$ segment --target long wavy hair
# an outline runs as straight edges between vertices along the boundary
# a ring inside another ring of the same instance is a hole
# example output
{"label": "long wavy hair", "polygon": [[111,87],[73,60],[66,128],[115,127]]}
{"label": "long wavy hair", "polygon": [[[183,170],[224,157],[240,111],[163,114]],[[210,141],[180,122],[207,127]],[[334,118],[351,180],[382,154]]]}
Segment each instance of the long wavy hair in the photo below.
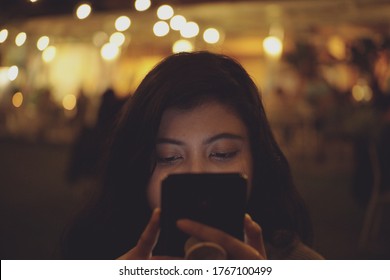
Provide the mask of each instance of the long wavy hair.
{"label": "long wavy hair", "polygon": [[232,58],[222,55],[204,52],[182,53],[169,56],[152,69],[143,80],[132,97],[123,106],[108,145],[101,182],[101,187],[98,197],[93,205],[79,217],[67,233],[64,245],[63,257],[73,259],[110,259],[118,257],[134,246],[148,221],[151,211],[147,201],[146,189],[155,164],[155,146],[157,134],[163,113],[169,108],[191,109],[206,102],[215,101],[232,108],[245,124],[248,129],[253,160],[253,177],[252,188],[247,207],[247,211],[262,227],[265,241],[277,246],[286,246],[298,237],[303,242],[310,243],[311,233],[309,219],[302,200],[295,189],[287,160],[275,141],[265,114],[258,89],[244,68]]}

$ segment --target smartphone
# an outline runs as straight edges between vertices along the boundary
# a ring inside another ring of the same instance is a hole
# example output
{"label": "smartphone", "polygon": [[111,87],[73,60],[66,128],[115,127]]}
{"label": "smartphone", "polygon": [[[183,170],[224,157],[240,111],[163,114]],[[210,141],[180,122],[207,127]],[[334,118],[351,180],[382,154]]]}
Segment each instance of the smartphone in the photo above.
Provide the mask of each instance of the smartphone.
{"label": "smartphone", "polygon": [[174,174],[170,175],[162,182],[161,201],[161,205],[160,236],[154,254],[163,256],[184,257],[184,246],[189,236],[178,229],[176,225],[176,221],[183,218],[190,219],[221,230],[243,241],[243,229],[247,192],[247,182],[246,177],[238,173],[188,173],[184,174]]}

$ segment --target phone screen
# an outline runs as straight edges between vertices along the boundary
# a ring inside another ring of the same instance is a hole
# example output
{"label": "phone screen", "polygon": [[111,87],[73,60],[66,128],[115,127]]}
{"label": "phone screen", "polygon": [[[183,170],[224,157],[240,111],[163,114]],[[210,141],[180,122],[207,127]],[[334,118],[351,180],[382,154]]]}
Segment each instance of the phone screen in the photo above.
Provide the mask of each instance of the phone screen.
{"label": "phone screen", "polygon": [[162,182],[161,203],[161,230],[159,240],[154,253],[160,255],[179,257],[184,257],[184,245],[189,236],[179,230],[176,226],[176,221],[183,218],[190,219],[210,226],[221,230],[243,241],[243,226],[245,211],[247,188],[247,183],[245,178],[241,174],[235,173],[197,173],[195,174],[187,173],[185,174],[174,174],[170,175]]}

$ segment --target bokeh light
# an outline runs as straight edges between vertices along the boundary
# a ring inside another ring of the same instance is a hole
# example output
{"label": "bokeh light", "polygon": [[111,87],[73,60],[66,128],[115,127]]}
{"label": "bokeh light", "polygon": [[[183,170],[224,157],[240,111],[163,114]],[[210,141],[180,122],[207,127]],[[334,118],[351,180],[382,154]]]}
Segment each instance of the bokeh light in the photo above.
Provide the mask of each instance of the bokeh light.
{"label": "bokeh light", "polygon": [[214,44],[218,42],[220,38],[220,34],[218,30],[214,28],[209,28],[205,30],[203,34],[203,38],[205,41],[206,42],[210,44]]}
{"label": "bokeh light", "polygon": [[2,29],[0,32],[0,43],[1,43],[5,42],[8,36],[8,30],[6,29]]}
{"label": "bokeh light", "polygon": [[42,51],[47,48],[50,42],[50,40],[48,36],[42,36],[38,39],[37,44],[37,46],[38,50]]}
{"label": "bokeh light", "polygon": [[17,108],[21,107],[21,106],[23,103],[23,94],[20,92],[16,92],[12,97],[12,102],[13,106]]}
{"label": "bokeh light", "polygon": [[42,54],[42,58],[44,62],[48,63],[54,60],[54,59],[56,55],[56,47],[53,46],[49,46],[44,50]]}
{"label": "bokeh light", "polygon": [[189,41],[184,39],[181,39],[177,41],[173,44],[172,51],[174,53],[187,52],[191,52],[195,49],[194,48],[193,44]]}
{"label": "bokeh light", "polygon": [[121,16],[117,18],[115,22],[115,27],[117,31],[124,31],[128,29],[131,25],[131,21],[129,17],[125,16]]}
{"label": "bokeh light", "polygon": [[9,83],[8,72],[9,68],[7,67],[0,67],[0,87],[4,87],[5,86]]}
{"label": "bokeh light", "polygon": [[365,101],[367,102],[371,100],[373,96],[372,90],[364,79],[360,79],[357,84],[353,86],[352,91],[352,97],[353,97],[355,101],[360,102]]}
{"label": "bokeh light", "polygon": [[89,4],[83,3],[85,4],[82,4],[77,8],[76,13],[77,18],[82,19],[80,20],[87,18],[90,14],[92,10],[91,6]]}
{"label": "bokeh light", "polygon": [[14,65],[15,66],[11,66],[8,70],[8,78],[10,81],[14,81],[18,76],[19,72],[19,68],[18,67]]}
{"label": "bokeh light", "polygon": [[137,11],[145,11],[150,8],[151,4],[151,1],[149,0],[136,0],[134,4]]}
{"label": "bokeh light", "polygon": [[159,21],[155,23],[153,27],[153,31],[156,36],[161,37],[166,36],[169,32],[170,29],[168,23],[164,21]]}
{"label": "bokeh light", "polygon": [[15,39],[15,43],[17,46],[21,46],[25,43],[27,38],[27,34],[25,32],[22,32],[18,33]]}
{"label": "bokeh light", "polygon": [[181,36],[185,38],[191,38],[197,36],[199,33],[199,27],[197,23],[193,22],[187,22],[180,31]]}
{"label": "bokeh light", "polygon": [[344,41],[338,36],[332,36],[328,41],[327,45],[329,53],[334,57],[339,60],[342,60],[346,58],[346,46]]}
{"label": "bokeh light", "polygon": [[120,32],[116,32],[111,35],[109,40],[110,42],[111,43],[119,47],[123,45],[126,39],[125,35],[122,33]]}
{"label": "bokeh light", "polygon": [[170,20],[170,26],[173,30],[178,31],[182,29],[186,23],[187,22],[184,16],[180,15],[174,15]]}
{"label": "bokeh light", "polygon": [[103,59],[108,61],[116,59],[119,55],[120,54],[120,50],[118,46],[112,43],[107,43],[103,45],[100,52]]}
{"label": "bokeh light", "polygon": [[76,96],[72,94],[69,94],[65,96],[62,101],[62,106],[63,104],[64,109],[68,110],[72,110],[76,107],[77,101]]}
{"label": "bokeh light", "polygon": [[172,7],[168,5],[163,5],[158,8],[157,13],[158,18],[162,20],[167,20],[171,18],[174,14],[174,11]]}
{"label": "bokeh light", "polygon": [[266,54],[270,57],[275,58],[279,58],[281,55],[283,50],[283,46],[282,42],[278,37],[272,36],[267,36],[263,41],[263,47]]}

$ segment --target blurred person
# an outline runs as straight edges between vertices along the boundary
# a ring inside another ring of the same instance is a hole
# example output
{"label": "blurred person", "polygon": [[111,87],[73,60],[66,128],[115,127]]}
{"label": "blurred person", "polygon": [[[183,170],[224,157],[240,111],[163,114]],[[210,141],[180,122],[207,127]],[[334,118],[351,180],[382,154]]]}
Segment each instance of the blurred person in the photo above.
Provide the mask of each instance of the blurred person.
{"label": "blurred person", "polygon": [[198,239],[217,243],[226,250],[229,259],[322,259],[320,255],[307,246],[311,244],[312,234],[308,213],[294,185],[287,160],[279,148],[271,132],[257,88],[241,65],[229,57],[205,52],[173,54],[161,62],[144,78],[132,98],[127,101],[123,107],[115,130],[111,135],[101,181],[101,188],[92,205],[79,217],[68,231],[63,246],[63,257],[69,259],[140,259],[159,258],[154,251],[159,231],[160,183],[168,174],[209,172],[214,173],[239,172],[247,175],[250,192],[247,205],[247,215],[244,222],[245,242],[214,228],[187,220],[178,221],[179,229]]}
{"label": "blurred person", "polygon": [[94,179],[97,175],[99,169],[98,164],[100,161],[102,153],[101,152],[106,143],[106,136],[110,133],[117,115],[124,102],[124,100],[118,98],[112,88],[108,88],[102,95],[96,123],[92,128],[85,124],[86,106],[86,97],[80,97],[79,100],[85,100],[80,105],[80,113],[78,117],[82,125],[73,145],[67,172],[67,180],[72,183],[74,183],[83,178],[90,179]]}

